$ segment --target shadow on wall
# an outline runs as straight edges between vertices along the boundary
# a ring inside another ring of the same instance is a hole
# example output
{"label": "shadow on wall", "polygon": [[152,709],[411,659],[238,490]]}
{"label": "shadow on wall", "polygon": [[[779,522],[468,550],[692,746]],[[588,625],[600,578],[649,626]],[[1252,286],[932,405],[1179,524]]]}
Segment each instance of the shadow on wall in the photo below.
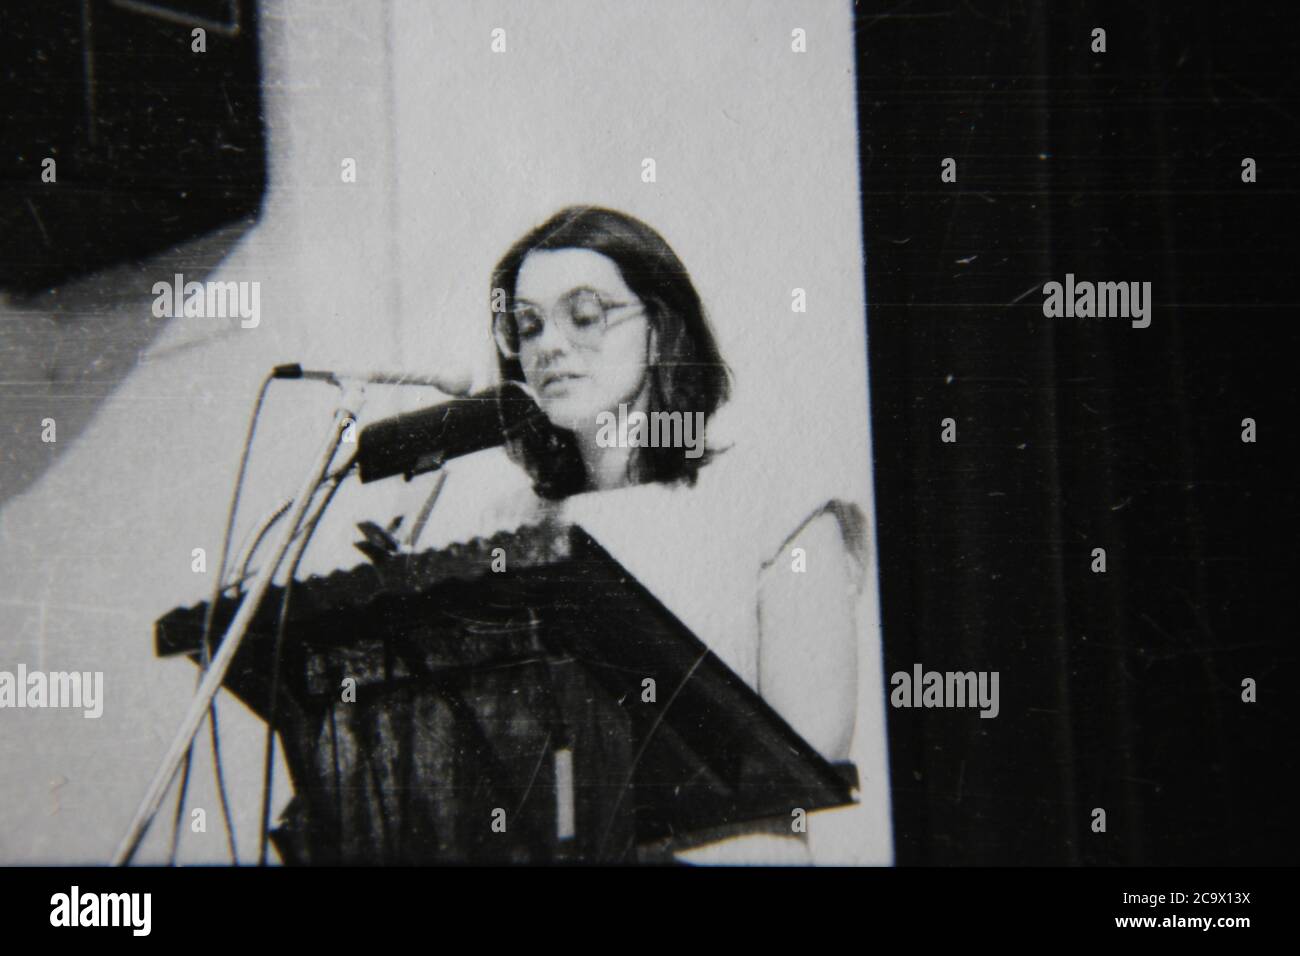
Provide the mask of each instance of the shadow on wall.
{"label": "shadow on wall", "polygon": [[[172,319],[153,316],[153,283],[181,272],[188,281],[202,281],[215,272],[256,221],[251,218],[182,244],[147,261],[115,267],[35,295],[0,299],[0,420],[3,424],[3,451],[0,455],[0,508],[33,485],[87,427]],[[239,327],[223,323],[202,340],[233,334]],[[52,418],[54,442],[43,440]]]}
{"label": "shadow on wall", "polygon": [[[180,271],[193,280],[214,270],[259,216],[267,178],[258,2],[230,5],[228,20],[209,20],[210,4],[134,5],[88,0],[82,3],[0,3],[0,34],[6,42],[6,69],[21,94],[4,103],[5,133],[0,151],[0,285],[11,297],[0,296],[0,506],[30,487],[94,417],[164,327],[151,311],[153,281]],[[47,440],[52,418],[55,442]]]}

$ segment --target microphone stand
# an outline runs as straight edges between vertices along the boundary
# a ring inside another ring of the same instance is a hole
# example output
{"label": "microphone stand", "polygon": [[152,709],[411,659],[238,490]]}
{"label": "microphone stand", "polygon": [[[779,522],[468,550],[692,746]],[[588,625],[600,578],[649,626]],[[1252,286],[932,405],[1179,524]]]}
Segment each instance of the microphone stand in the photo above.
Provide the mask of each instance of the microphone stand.
{"label": "microphone stand", "polygon": [[316,490],[324,480],[341,440],[345,423],[355,421],[364,398],[361,384],[349,383],[319,453],[293,502],[289,521],[285,523],[270,558],[257,573],[190,703],[175,736],[112,859],[112,865],[121,866],[129,864],[162,802],[189,747],[219,689],[250,624],[287,553],[309,507]]}

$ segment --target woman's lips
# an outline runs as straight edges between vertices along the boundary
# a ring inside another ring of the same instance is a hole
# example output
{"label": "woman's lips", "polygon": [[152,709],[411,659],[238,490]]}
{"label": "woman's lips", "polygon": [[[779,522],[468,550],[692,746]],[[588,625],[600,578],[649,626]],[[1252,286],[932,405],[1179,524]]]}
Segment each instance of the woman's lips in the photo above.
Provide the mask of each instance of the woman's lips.
{"label": "woman's lips", "polygon": [[576,373],[551,373],[544,376],[542,383],[542,391],[544,392],[555,387],[560,387],[565,386],[583,377]]}

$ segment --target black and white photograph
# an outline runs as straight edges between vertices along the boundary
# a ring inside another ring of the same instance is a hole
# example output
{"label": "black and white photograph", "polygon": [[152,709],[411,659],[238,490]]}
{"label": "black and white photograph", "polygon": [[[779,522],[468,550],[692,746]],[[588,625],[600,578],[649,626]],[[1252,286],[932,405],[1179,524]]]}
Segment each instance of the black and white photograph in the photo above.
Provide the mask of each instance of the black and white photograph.
{"label": "black and white photograph", "polygon": [[[402,868],[515,871],[709,872],[862,874],[885,909],[975,890],[1007,921],[1047,909],[1009,901],[1056,891],[1081,932],[1250,931],[1261,870],[1295,863],[1295,520],[1296,188],[1300,158],[1296,22],[1284,3],[1222,8],[1036,0],[13,0],[0,20],[0,866],[43,894],[19,922],[171,937],[167,879],[202,870],[234,899],[266,876]],[[1065,891],[1064,871],[1105,871],[1090,888]],[[109,887],[145,890],[111,908]]]}

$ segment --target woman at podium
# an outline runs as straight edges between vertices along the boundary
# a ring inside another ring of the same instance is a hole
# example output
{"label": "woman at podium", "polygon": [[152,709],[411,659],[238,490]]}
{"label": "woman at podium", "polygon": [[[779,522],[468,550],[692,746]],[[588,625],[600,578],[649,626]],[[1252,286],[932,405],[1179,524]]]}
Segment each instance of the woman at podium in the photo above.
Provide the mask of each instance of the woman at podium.
{"label": "woman at podium", "polygon": [[[864,523],[857,507],[837,500],[810,501],[799,493],[801,463],[782,462],[780,442],[768,448],[718,447],[711,430],[730,393],[730,376],[688,271],[668,243],[652,227],[622,212],[584,205],[564,209],[523,236],[504,255],[492,274],[490,324],[501,379],[523,384],[544,411],[547,425],[509,441],[505,453],[517,466],[517,488],[485,509],[480,491],[500,468],[500,451],[464,458],[435,481],[436,510],[425,500],[403,543],[415,551],[536,521],[547,516],[580,525],[685,623],[823,757],[834,763],[849,759],[858,700],[856,607],[865,566]],[[731,840],[695,851],[696,858],[725,861],[807,859],[806,849],[786,821],[783,837]]]}
{"label": "woman at podium", "polygon": [[[818,446],[791,433],[817,424],[817,411],[790,402],[780,421],[756,432],[726,435],[731,378],[695,287],[678,255],[651,226],[620,212],[587,206],[564,209],[513,243],[492,272],[488,327],[501,383],[514,383],[537,403],[524,427],[404,483],[384,483],[395,498],[356,497],[336,505],[311,541],[314,564],[302,567],[282,628],[294,662],[272,667],[269,634],[255,634],[232,686],[279,733],[294,792],[272,837],[284,861],[299,863],[677,859],[707,862],[843,862],[840,856],[817,857],[818,832],[888,859],[889,825],[879,644],[872,640],[863,513],[822,482],[817,458],[793,450]],[[168,635],[206,628],[201,605],[168,614]],[[280,672],[286,686],[277,712],[257,675]],[[657,699],[644,683],[651,672],[664,681]],[[815,833],[806,812],[833,806],[819,819]],[[865,767],[860,787],[840,772]],[[376,564],[358,568],[354,544]]]}

